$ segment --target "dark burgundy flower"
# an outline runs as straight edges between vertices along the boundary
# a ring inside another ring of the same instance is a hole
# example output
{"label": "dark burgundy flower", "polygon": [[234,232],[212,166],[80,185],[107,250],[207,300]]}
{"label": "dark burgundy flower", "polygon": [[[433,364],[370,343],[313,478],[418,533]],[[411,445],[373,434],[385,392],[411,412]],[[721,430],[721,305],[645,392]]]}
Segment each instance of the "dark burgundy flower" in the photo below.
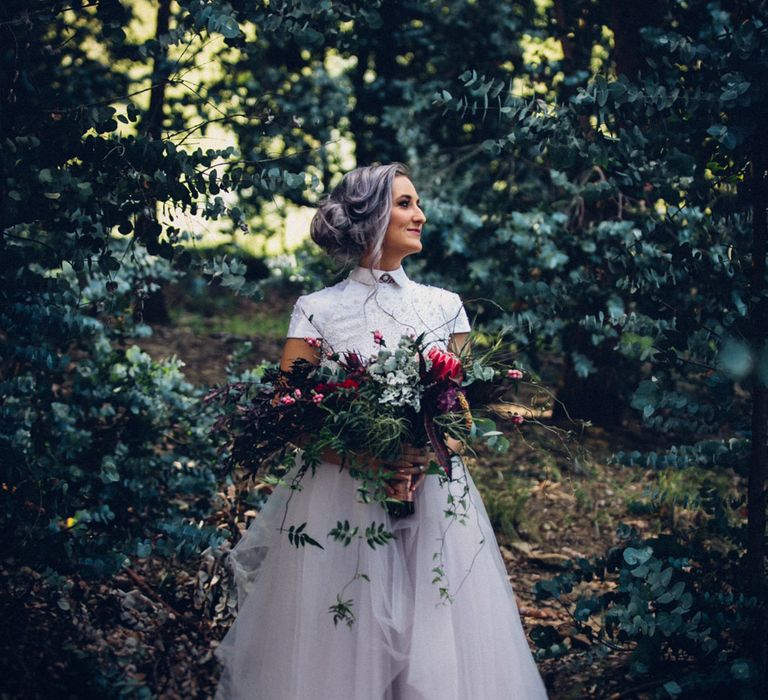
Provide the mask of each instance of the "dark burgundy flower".
{"label": "dark burgundy flower", "polygon": [[454,385],[448,385],[438,396],[436,400],[436,407],[440,413],[447,413],[455,409],[457,401],[457,396],[459,389]]}
{"label": "dark burgundy flower", "polygon": [[337,388],[337,384],[332,382],[327,383],[320,383],[315,386],[313,390],[317,393],[324,394],[329,394],[334,392]]}
{"label": "dark burgundy flower", "polygon": [[343,366],[350,372],[363,371],[365,366],[364,360],[360,354],[355,352],[345,352]]}

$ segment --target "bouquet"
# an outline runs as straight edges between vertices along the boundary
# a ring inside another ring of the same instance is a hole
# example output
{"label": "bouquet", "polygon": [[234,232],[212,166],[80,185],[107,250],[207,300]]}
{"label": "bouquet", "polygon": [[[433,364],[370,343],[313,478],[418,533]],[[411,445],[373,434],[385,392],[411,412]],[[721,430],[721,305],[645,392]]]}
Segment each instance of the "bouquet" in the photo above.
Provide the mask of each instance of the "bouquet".
{"label": "bouquet", "polygon": [[[357,489],[364,502],[377,501],[395,517],[415,512],[407,491],[389,496],[386,492],[394,472],[375,467],[378,460],[382,463],[398,458],[405,444],[433,449],[435,457],[425,472],[446,481],[454,480],[452,455],[445,442],[448,435],[469,448],[479,439],[498,452],[504,452],[510,444],[492,420],[471,414],[468,396],[490,396],[507,388],[495,378],[522,379],[520,369],[500,371],[489,363],[501,341],[482,358],[460,357],[424,343],[424,336],[402,336],[395,347],[388,348],[380,332],[373,333],[376,352],[368,358],[354,352],[326,352],[328,362],[318,366],[298,359],[287,373],[274,365],[264,364],[246,376],[248,381],[234,382],[215,389],[205,398],[206,402],[218,401],[223,408],[213,428],[228,437],[220,449],[225,467],[240,466],[253,473],[269,472],[262,480],[273,485],[285,483],[283,477],[295,464],[294,456],[300,442],[303,453],[301,467],[289,485],[295,490],[308,472],[314,473],[326,448],[334,450],[359,484]],[[372,548],[385,544],[395,536],[382,523],[356,524],[343,520],[327,534],[345,546],[362,536]],[[466,478],[459,477],[464,495],[449,492],[445,515],[464,521],[468,506]],[[287,530],[292,545],[324,547],[305,530],[307,523],[285,527],[285,514],[279,530]],[[330,608],[335,622],[343,620],[352,625],[351,601],[342,599],[343,590]],[[442,550],[434,554],[437,584],[444,580]],[[451,600],[448,584],[439,585],[440,595]],[[310,344],[322,349],[322,340],[307,337]],[[366,576],[357,569],[351,579]]]}
{"label": "bouquet", "polygon": [[[234,410],[219,417],[215,428],[230,433],[229,460],[257,471],[265,464],[283,461],[288,446],[300,434],[309,439],[303,447],[308,464],[314,469],[324,449],[331,448],[341,455],[352,476],[362,479],[359,491],[365,499],[381,500],[392,515],[405,515],[413,512],[412,498],[407,488],[390,497],[384,495],[387,478],[394,474],[384,469],[372,469],[361,457],[366,454],[385,462],[397,459],[404,445],[431,447],[436,458],[425,472],[452,479],[452,457],[444,436],[449,436],[466,445],[480,435],[499,449],[505,441],[490,419],[473,419],[467,399],[467,389],[476,381],[493,379],[495,370],[476,361],[470,363],[468,372],[457,355],[424,344],[424,336],[402,336],[395,348],[388,348],[380,332],[374,330],[373,337],[379,351],[368,359],[350,351],[327,353],[334,366],[316,366],[298,359],[289,372],[265,367],[260,383],[234,383],[214,391],[206,400],[218,398],[234,406]],[[320,347],[320,339],[306,338],[308,343]]]}

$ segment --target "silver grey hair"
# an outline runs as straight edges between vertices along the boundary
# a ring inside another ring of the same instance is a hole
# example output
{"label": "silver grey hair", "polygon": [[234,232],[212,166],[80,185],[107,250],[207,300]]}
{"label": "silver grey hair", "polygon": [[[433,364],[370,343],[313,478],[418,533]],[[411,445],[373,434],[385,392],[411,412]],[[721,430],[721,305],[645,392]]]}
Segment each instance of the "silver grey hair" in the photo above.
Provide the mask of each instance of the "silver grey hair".
{"label": "silver grey hair", "polygon": [[332,191],[321,200],[310,225],[310,234],[313,241],[342,263],[347,264],[358,259],[370,253],[373,268],[380,261],[384,239],[391,215],[393,179],[399,175],[410,176],[407,166],[399,162],[386,165],[377,164],[359,167],[346,173]]}

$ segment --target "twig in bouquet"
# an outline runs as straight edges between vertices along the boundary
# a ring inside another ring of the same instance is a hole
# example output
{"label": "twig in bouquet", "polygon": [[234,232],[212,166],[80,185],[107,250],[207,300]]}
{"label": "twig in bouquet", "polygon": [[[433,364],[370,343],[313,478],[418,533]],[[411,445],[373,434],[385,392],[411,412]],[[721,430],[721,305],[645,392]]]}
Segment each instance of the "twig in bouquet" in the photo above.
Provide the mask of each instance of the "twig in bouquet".
{"label": "twig in bouquet", "polygon": [[449,590],[450,582],[445,571],[445,566],[444,553],[447,534],[451,527],[456,521],[456,517],[452,515],[451,509],[445,511],[446,517],[452,518],[439,538],[440,543],[440,547],[439,551],[433,554],[433,561],[438,558],[439,564],[431,570],[437,575],[432,579],[432,584],[439,583],[438,590],[443,603],[447,602],[452,603],[454,600],[454,594],[451,594]]}
{"label": "twig in bouquet", "polygon": [[[561,447],[565,452],[570,462],[577,465],[579,464],[579,457],[571,451],[567,438],[574,433],[570,430],[565,431],[555,426],[549,425],[535,418],[528,418],[528,422],[539,426],[548,432],[557,437]],[[556,398],[553,392],[535,382],[521,382],[537,389],[548,395],[551,399],[562,406],[566,416],[571,422],[582,430],[590,425],[590,421],[577,421],[571,417],[562,401]],[[526,438],[524,432],[517,428],[517,432],[525,445],[535,451],[536,449]],[[503,404],[511,404],[511,402],[499,401]],[[586,449],[582,446],[581,451],[586,453]]]}
{"label": "twig in bouquet", "polygon": [[[479,542],[479,547],[475,552],[468,568],[458,586],[453,593],[452,596],[456,596],[467,579],[473,568],[475,561],[486,544],[486,538],[484,537]],[[475,511],[478,525],[480,525],[479,515],[476,508]]]}
{"label": "twig in bouquet", "polygon": [[369,295],[370,300],[375,301],[382,313],[397,323],[410,334],[414,336],[420,334],[426,337],[433,335],[439,336],[440,332],[444,333],[446,328],[451,326],[451,322],[455,322],[460,314],[460,309],[446,322],[433,326],[428,323],[428,319],[423,318],[418,309],[415,303],[411,300],[411,309],[420,323],[422,329],[419,333],[414,325],[403,323],[400,317],[397,317],[402,315],[402,310],[398,310],[398,316],[386,309],[378,303],[376,296],[379,290],[375,290],[375,293]]}

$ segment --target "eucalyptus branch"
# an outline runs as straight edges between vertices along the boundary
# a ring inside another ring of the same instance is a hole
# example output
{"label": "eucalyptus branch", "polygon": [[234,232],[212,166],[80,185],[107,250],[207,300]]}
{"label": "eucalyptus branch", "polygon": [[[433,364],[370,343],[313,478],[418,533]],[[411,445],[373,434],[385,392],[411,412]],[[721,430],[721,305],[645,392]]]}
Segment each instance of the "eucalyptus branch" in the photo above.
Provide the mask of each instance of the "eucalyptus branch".
{"label": "eucalyptus branch", "polygon": [[0,27],[10,25],[14,25],[25,24],[29,22],[30,16],[39,15],[47,13],[51,13],[55,15],[60,15],[66,12],[79,10],[98,6],[100,0],[95,0],[94,2],[84,3],[77,6],[72,6],[60,7],[55,3],[48,6],[33,9],[25,11],[23,16],[3,21],[0,21]]}
{"label": "eucalyptus branch", "polygon": [[[580,630],[588,629],[594,633],[595,630],[576,618],[569,606],[573,606],[573,602],[563,594],[563,597],[568,601],[568,605],[561,600],[561,596],[554,597],[558,604],[563,608],[570,618],[575,627]],[[604,637],[598,635],[597,642],[613,651],[624,653],[630,653],[635,650],[630,647],[624,647],[611,642]]]}

